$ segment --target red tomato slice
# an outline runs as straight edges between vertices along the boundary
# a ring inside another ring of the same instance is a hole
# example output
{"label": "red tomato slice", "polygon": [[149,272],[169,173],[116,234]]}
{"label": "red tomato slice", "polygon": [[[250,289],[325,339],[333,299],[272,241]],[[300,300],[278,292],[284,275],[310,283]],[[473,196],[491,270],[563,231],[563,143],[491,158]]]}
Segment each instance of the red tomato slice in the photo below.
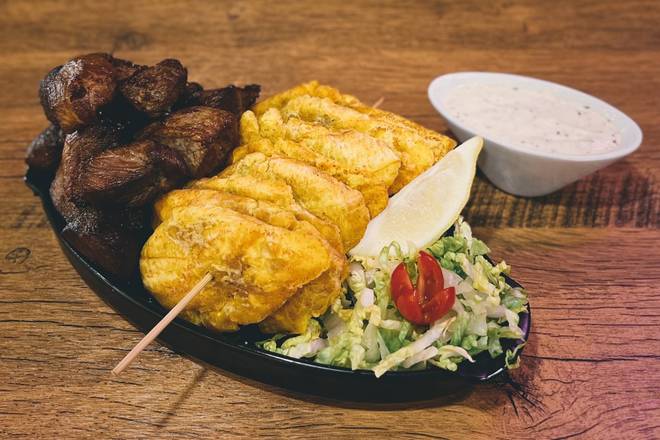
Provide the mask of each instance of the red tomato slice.
{"label": "red tomato slice", "polygon": [[392,273],[391,280],[391,292],[393,300],[397,308],[404,318],[413,323],[419,325],[430,324],[439,319],[451,309],[455,300],[455,289],[452,287],[445,289],[441,268],[433,256],[421,250],[418,261],[418,275],[417,286],[413,287],[412,282],[403,263],[399,264]]}
{"label": "red tomato slice", "polygon": [[439,265],[433,256],[421,250],[418,260],[418,275],[417,289],[425,302],[430,301],[436,293],[444,288],[444,280],[442,272]]}
{"label": "red tomato slice", "polygon": [[395,304],[398,300],[398,299],[404,296],[412,296],[414,292],[414,288],[404,263],[400,263],[393,271],[391,277],[391,294]]}
{"label": "red tomato slice", "polygon": [[442,289],[429,301],[422,305],[422,311],[428,323],[434,322],[444,316],[453,307],[455,300],[455,287],[449,287],[445,289]]}

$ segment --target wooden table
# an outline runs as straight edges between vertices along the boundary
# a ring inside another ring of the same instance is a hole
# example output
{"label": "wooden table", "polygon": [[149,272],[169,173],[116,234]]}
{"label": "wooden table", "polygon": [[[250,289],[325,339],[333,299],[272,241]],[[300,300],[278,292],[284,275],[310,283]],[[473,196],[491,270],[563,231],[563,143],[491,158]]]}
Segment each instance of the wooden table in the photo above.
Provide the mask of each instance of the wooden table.
{"label": "wooden table", "polygon": [[[156,2],[138,7],[132,2],[0,2],[1,97],[0,128],[0,338],[0,438],[155,437],[424,438],[569,438],[660,438],[660,5],[655,1],[472,2],[311,2],[304,4]],[[36,94],[38,82],[50,68],[77,54],[108,50],[141,63],[153,63],[164,57],[178,57],[188,66],[191,78],[211,87],[234,81],[262,83],[265,96],[311,78],[330,83],[371,103],[383,95],[384,107],[438,130],[446,128],[425,97],[428,83],[438,74],[466,70],[505,71],[536,76],[566,84],[603,98],[629,114],[644,129],[645,139],[639,152],[552,195],[533,200],[503,194],[480,176],[465,215],[498,258],[505,257],[530,293],[534,314],[533,331],[519,369],[510,374],[516,385],[488,384],[428,402],[397,405],[361,405],[297,395],[208,369],[155,344],[122,377],[110,377],[109,370],[142,336],[90,291],[62,256],[37,200],[22,183],[24,146],[46,125]]]}

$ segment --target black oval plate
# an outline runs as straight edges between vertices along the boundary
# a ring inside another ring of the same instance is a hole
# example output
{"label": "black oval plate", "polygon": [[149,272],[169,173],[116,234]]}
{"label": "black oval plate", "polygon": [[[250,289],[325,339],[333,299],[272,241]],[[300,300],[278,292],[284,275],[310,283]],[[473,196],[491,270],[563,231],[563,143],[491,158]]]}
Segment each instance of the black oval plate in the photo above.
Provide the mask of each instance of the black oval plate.
{"label": "black oval plate", "polygon": [[[504,354],[494,359],[486,352],[476,356],[474,365],[463,361],[455,373],[435,368],[418,371],[399,371],[389,372],[377,379],[371,371],[361,370],[354,371],[344,368],[321,365],[306,359],[296,359],[262,350],[255,346],[255,342],[268,338],[259,332],[257,326],[248,326],[235,333],[215,333],[177,317],[161,334],[158,340],[178,353],[192,357],[245,377],[299,392],[354,401],[387,402],[428,399],[449,394],[472,383],[486,381],[506,371]],[[25,179],[26,183],[41,200],[47,217],[65,255],[82,278],[97,295],[145,334],[168,312],[143,288],[139,281],[121,282],[113,279],[90,263],[62,238],[63,220],[54,208],[48,190],[51,178],[28,169]],[[519,324],[527,339],[530,331],[531,313],[520,313]],[[522,340],[502,340],[502,346],[505,352],[523,343]],[[520,286],[517,282],[507,277],[508,283],[513,286]]]}

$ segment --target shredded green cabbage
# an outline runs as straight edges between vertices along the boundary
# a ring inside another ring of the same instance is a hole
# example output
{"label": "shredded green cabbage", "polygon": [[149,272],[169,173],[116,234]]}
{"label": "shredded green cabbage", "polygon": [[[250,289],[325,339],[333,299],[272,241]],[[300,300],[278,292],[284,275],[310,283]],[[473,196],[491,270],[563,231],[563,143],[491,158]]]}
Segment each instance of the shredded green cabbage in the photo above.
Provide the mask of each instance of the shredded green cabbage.
{"label": "shredded green cabbage", "polygon": [[[523,289],[507,285],[504,275],[510,273],[510,268],[504,261],[494,265],[483,257],[491,251],[483,242],[473,237],[470,226],[460,217],[454,226],[454,234],[441,238],[427,249],[438,261],[443,269],[446,286],[455,286],[457,297],[452,310],[430,326],[415,326],[401,316],[390,297],[390,274],[399,263],[405,263],[414,282],[416,275],[415,255],[405,255],[396,242],[383,249],[378,257],[354,257],[351,263],[349,276],[345,284],[344,295],[318,320],[312,320],[306,334],[290,337],[279,335],[258,344],[264,349],[295,357],[309,357],[318,363],[355,369],[369,369],[379,376],[390,370],[411,369],[424,369],[430,365],[454,372],[462,361],[474,362],[473,357],[486,351],[494,358],[503,354],[501,339],[522,339],[524,335],[518,324],[518,314],[527,310],[527,297]],[[507,368],[517,368],[519,346],[504,353]]]}

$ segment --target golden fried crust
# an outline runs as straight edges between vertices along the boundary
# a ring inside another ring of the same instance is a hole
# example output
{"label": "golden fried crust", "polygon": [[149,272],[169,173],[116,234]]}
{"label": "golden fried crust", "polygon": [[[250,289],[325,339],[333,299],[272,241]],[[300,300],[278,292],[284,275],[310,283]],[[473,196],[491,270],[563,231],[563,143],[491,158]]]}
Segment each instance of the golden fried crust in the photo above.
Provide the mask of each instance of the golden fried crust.
{"label": "golden fried crust", "polygon": [[246,111],[241,115],[240,122],[240,128],[241,144],[243,145],[259,141],[262,137],[260,131],[259,122],[257,116],[251,111]]}
{"label": "golden fried crust", "polygon": [[443,157],[456,146],[456,141],[444,135],[424,127],[414,122],[399,115],[379,109],[361,105],[352,107],[369,116],[385,126],[391,127],[395,129],[394,138],[395,142],[405,145],[411,145],[420,144],[426,146],[432,151],[434,158],[434,163]]}
{"label": "golden fried crust", "polygon": [[269,202],[279,207],[293,212],[297,219],[305,221],[313,225],[330,244],[339,252],[343,254],[345,250],[338,227],[330,221],[319,217],[309,211],[297,201],[290,186],[283,181],[251,175],[232,175],[230,176],[216,176],[212,178],[201,179],[190,184],[190,188],[209,189]]}
{"label": "golden fried crust", "polygon": [[230,159],[229,163],[232,164],[237,162],[245,156],[250,153],[250,150],[247,145],[241,145],[233,150]]}
{"label": "golden fried crust", "polygon": [[[341,285],[348,273],[348,263],[345,255],[338,252],[325,241],[327,250],[331,259],[331,264],[329,269],[319,277],[307,284],[298,292],[286,301],[286,303],[275,312],[259,324],[261,330],[267,333],[305,333],[311,317],[318,317],[323,314],[338,297],[341,292]],[[320,233],[308,224],[302,224],[301,229],[306,230],[312,235],[320,237]]]}
{"label": "golden fried crust", "polygon": [[436,161],[436,155],[432,146],[421,137],[418,132],[396,123],[399,121],[394,118],[381,117],[375,118],[356,109],[337,104],[328,99],[305,95],[290,100],[281,110],[284,117],[288,118],[295,117],[312,122],[325,122],[330,127],[341,130],[353,129],[369,135],[384,142],[399,153],[401,164],[398,175],[389,190],[390,194],[394,193],[417,176],[433,165]]}
{"label": "golden fried crust", "polygon": [[287,102],[296,97],[313,94],[315,89],[318,87],[319,83],[315,80],[310,82],[301,84],[271,97],[263,100],[259,102],[252,107],[252,110],[258,117],[264,113],[270,108],[282,108]]}
{"label": "golden fried crust", "polygon": [[344,248],[349,249],[359,242],[365,231],[370,218],[369,213],[361,193],[348,187],[338,180],[314,167],[295,160],[281,157],[268,157],[260,153],[250,153],[220,173],[220,177],[235,176],[253,176],[265,180],[272,180],[282,182],[289,186],[296,201],[309,211],[318,217],[328,220],[338,227],[341,235]]}
{"label": "golden fried crust", "polygon": [[271,225],[294,230],[298,222],[296,216],[290,211],[282,209],[270,203],[241,196],[208,189],[198,189],[191,188],[171,191],[154,204],[154,222],[156,226],[171,217],[174,210],[188,206],[213,207],[221,207],[233,210],[243,214],[252,216]]}
{"label": "golden fried crust", "polygon": [[388,203],[388,189],[397,177],[401,162],[397,153],[381,141],[366,134],[353,130],[332,130],[317,123],[309,123],[297,118],[290,118],[285,122],[277,109],[271,108],[257,119],[252,112],[246,112],[241,119],[241,133],[244,144],[233,156],[233,162],[237,162],[249,152],[260,152],[266,155],[287,157],[307,163],[332,176],[354,189],[362,193],[372,218],[382,211]]}
{"label": "golden fried crust", "polygon": [[183,208],[173,208],[142,249],[140,265],[144,286],[167,308],[173,307],[193,285],[207,273],[213,274],[213,280],[187,307],[183,316],[191,321],[219,331],[237,330],[239,325],[258,323],[278,309],[304,286],[330,269],[332,260],[324,241],[305,230],[290,230],[268,224],[251,216],[242,214],[230,209],[201,203],[197,203]]}
{"label": "golden fried crust", "polygon": [[259,328],[265,333],[284,333],[301,334],[306,331],[311,318],[321,316],[341,294],[341,284],[346,276],[342,269],[348,266],[335,263],[332,268],[302,288],[301,291],[289,298],[283,306],[259,324]]}
{"label": "golden fried crust", "polygon": [[336,89],[332,87],[320,84],[314,80],[294,87],[264,100],[256,104],[252,109],[256,115],[261,115],[270,108],[281,108],[288,102],[296,97],[308,95],[323,98],[327,98],[336,103],[344,106],[355,107],[365,106],[358,99],[351,95],[343,94]]}
{"label": "golden fried crust", "polygon": [[[347,273],[347,261],[344,255],[332,247],[310,223],[298,220],[291,211],[279,208],[271,203],[208,189],[185,189],[170,192],[155,204],[155,216],[161,222],[166,220],[179,208],[189,206],[228,208],[245,215],[249,215],[273,226],[305,232],[322,241],[331,259],[331,267],[314,280],[300,288],[286,303],[259,325],[263,331],[273,333],[281,332],[292,333],[304,333],[311,317],[317,317],[324,313],[341,292],[341,284]],[[309,258],[317,258],[312,254]]]}
{"label": "golden fried crust", "polygon": [[397,177],[389,189],[389,194],[394,194],[404,186],[435,163],[456,145],[455,141],[447,137],[397,115],[367,106],[352,96],[343,94],[332,87],[321,85],[314,81],[306,83],[262,101],[253,108],[255,114],[259,116],[267,112],[269,108],[279,109],[285,121],[292,117],[321,124],[329,128],[343,130],[357,130],[381,140],[398,152],[401,160],[401,166]]}

